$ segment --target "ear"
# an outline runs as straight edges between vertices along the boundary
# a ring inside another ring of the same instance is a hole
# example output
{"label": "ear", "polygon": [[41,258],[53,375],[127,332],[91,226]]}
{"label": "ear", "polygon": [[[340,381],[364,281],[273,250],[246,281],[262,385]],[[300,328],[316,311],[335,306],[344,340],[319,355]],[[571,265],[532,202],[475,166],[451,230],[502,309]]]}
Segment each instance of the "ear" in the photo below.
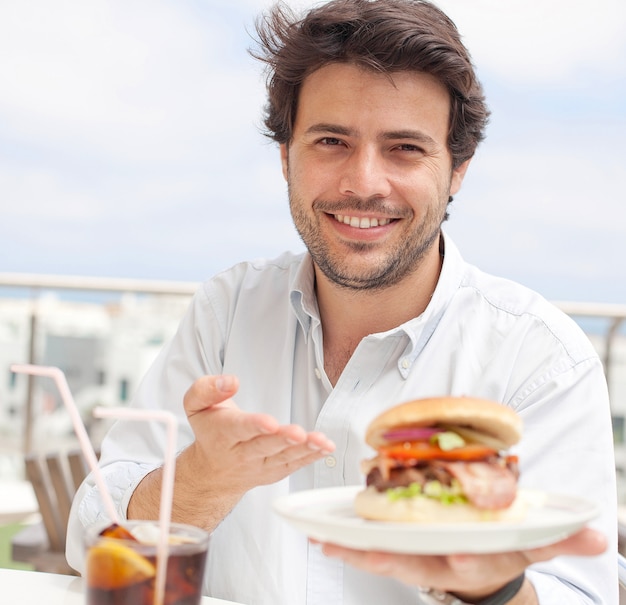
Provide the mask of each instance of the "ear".
{"label": "ear", "polygon": [[286,181],[288,180],[288,143],[284,143],[280,145],[280,153],[281,161],[283,176]]}
{"label": "ear", "polygon": [[450,187],[450,195],[455,195],[460,189],[471,160],[470,158],[452,170],[451,180]]}

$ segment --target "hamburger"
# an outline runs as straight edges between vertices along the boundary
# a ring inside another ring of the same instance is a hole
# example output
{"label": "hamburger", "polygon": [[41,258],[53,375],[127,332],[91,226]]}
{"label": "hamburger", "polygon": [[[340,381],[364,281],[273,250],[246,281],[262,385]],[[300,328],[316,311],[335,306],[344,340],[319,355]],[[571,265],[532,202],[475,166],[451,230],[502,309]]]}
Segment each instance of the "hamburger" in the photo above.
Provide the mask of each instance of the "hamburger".
{"label": "hamburger", "polygon": [[368,427],[364,441],[377,451],[375,458],[362,461],[362,470],[366,478],[366,488],[358,493],[355,499],[355,510],[358,515],[367,519],[406,522],[470,522],[520,519],[525,511],[517,490],[519,473],[517,457],[508,453],[508,449],[520,440],[522,428],[521,419],[512,409],[492,401],[466,397],[439,397],[410,401],[390,408],[374,419]]}

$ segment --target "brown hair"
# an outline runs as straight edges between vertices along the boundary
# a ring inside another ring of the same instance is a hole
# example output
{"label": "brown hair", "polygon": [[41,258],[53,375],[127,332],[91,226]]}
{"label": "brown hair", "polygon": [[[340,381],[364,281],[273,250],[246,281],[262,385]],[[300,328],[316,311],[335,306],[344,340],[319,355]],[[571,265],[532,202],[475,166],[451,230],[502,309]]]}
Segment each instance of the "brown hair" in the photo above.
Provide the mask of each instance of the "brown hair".
{"label": "brown hair", "polygon": [[402,71],[416,71],[429,73],[438,79],[450,92],[451,106],[448,145],[455,167],[471,157],[482,138],[489,114],[481,86],[476,77],[469,53],[462,43],[455,25],[441,10],[425,0],[333,0],[307,12],[300,20],[281,2],[258,19],[256,25],[260,48],[250,54],[266,63],[268,69],[267,80],[268,100],[265,110],[266,134],[278,143],[286,143],[291,139],[300,88],[305,78],[314,71],[329,63],[351,63],[383,73]]}

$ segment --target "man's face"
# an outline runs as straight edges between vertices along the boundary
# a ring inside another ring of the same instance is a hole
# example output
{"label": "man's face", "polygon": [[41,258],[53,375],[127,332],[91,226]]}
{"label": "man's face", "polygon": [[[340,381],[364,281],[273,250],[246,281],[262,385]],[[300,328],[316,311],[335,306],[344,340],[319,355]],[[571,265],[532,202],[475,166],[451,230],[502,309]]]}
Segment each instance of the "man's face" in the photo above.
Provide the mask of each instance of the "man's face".
{"label": "man's face", "polygon": [[436,247],[449,196],[458,192],[468,163],[453,170],[451,156],[447,148],[450,102],[447,90],[430,75],[416,72],[399,72],[390,77],[349,64],[330,64],[314,72],[305,79],[300,93],[292,140],[281,148],[283,171],[289,187],[290,207],[295,225],[316,264],[330,281],[345,287],[360,290],[382,288],[399,282],[418,268],[422,258]]}

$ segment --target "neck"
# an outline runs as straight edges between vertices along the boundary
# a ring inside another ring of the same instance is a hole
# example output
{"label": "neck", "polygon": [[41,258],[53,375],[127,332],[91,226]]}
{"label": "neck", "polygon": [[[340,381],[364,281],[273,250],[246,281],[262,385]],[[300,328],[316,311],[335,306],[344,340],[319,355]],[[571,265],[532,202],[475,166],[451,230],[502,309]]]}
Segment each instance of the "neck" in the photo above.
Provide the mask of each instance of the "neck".
{"label": "neck", "polygon": [[317,296],[324,337],[325,369],[331,383],[335,383],[360,341],[369,334],[382,332],[392,329],[421,314],[429,303],[438,281],[442,264],[438,246],[434,246],[415,271],[396,284],[380,290],[351,290],[331,282],[315,267]]}

